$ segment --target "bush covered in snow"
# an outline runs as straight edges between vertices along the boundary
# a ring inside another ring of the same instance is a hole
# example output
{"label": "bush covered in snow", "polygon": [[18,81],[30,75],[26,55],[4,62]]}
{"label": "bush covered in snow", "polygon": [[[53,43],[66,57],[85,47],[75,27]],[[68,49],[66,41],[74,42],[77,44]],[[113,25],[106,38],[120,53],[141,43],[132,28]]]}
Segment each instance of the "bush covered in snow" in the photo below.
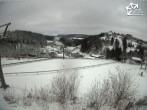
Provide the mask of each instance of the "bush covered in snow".
{"label": "bush covered in snow", "polygon": [[73,72],[64,71],[62,74],[62,72],[57,75],[53,80],[51,83],[51,93],[56,96],[58,102],[62,103],[62,104],[66,102],[68,100],[72,100],[74,103],[77,98],[77,95],[79,86],[80,80],[78,73],[76,70],[71,71]]}
{"label": "bush covered in snow", "polygon": [[100,110],[107,102],[109,95],[108,97],[108,93],[109,87],[108,82],[109,81],[105,80],[104,79],[103,84],[99,84],[101,83],[99,81],[95,81],[92,85],[89,91],[88,90],[87,98],[88,96],[87,105],[88,107],[93,108],[96,110]]}
{"label": "bush covered in snow", "polygon": [[87,95],[88,99],[87,102],[87,106],[96,110],[101,110],[101,108],[107,105],[107,106],[111,106],[115,108],[121,108],[125,109],[125,108],[130,100],[130,103],[134,98],[136,86],[134,84],[134,78],[129,75],[131,74],[127,71],[120,69],[122,68],[117,67],[116,69],[116,73],[113,73],[109,72],[109,78],[102,81],[102,83],[99,82],[101,81],[95,81],[92,85]]}
{"label": "bush covered in snow", "polygon": [[109,80],[110,92],[111,99],[110,102],[114,105],[112,106],[117,107],[121,101],[123,102],[128,101],[132,101],[134,98],[136,92],[135,89],[136,91],[136,86],[134,82],[135,81],[134,77],[130,75],[130,74],[127,70],[123,70],[119,67],[116,67],[116,74],[114,74],[110,72]]}
{"label": "bush covered in snow", "polygon": [[15,89],[13,88],[14,89],[9,89],[5,90],[4,94],[3,92],[3,97],[7,102],[11,104],[19,102],[18,101],[17,94],[15,93]]}
{"label": "bush covered in snow", "polygon": [[[55,102],[61,106],[66,110],[72,110],[72,108],[77,109],[77,108],[81,110],[107,110],[112,109],[117,110],[128,110],[133,108],[133,110],[137,110],[141,107],[147,104],[146,97],[142,98],[143,99],[137,100],[135,99],[136,91],[135,78],[130,75],[129,71],[121,69],[120,67],[116,67],[115,71],[108,72],[109,74],[107,78],[100,80],[95,80],[90,87],[85,95],[85,93],[79,95],[78,89],[79,89],[81,78],[77,70],[74,70],[70,71],[64,70],[56,75],[51,81],[50,84],[44,87],[41,87],[41,89],[36,88],[29,91],[25,89],[23,92],[19,93],[13,89],[7,89],[4,93],[4,99],[10,103],[16,103],[20,105],[27,106],[33,106],[34,102],[39,107],[43,107],[40,109],[46,110],[50,109],[50,106],[54,104],[51,102]],[[82,95],[85,97],[80,97],[78,96]]]}

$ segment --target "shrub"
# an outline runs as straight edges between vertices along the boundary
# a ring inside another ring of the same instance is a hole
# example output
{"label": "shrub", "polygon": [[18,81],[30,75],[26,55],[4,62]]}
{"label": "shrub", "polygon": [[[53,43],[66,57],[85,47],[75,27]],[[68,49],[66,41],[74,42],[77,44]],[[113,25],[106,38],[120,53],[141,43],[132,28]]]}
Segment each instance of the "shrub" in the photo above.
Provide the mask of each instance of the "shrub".
{"label": "shrub", "polygon": [[147,105],[147,96],[143,97],[143,98],[138,100],[135,104],[138,106],[142,106]]}
{"label": "shrub", "polygon": [[24,92],[23,90],[22,96],[21,94],[20,98],[22,102],[23,106],[31,106],[33,101],[32,100],[32,95],[29,91],[29,93],[25,90]]}
{"label": "shrub", "polygon": [[136,85],[134,85],[134,79],[130,74],[128,71],[123,70],[119,67],[116,67],[116,74],[112,74],[110,71],[109,82],[110,88],[109,95],[111,98],[110,97],[110,101],[116,109],[116,107],[117,107],[121,100],[122,101],[126,101],[133,100],[133,98],[136,92],[135,89],[136,89]]}
{"label": "shrub", "polygon": [[103,84],[99,84],[101,83],[99,81],[95,81],[92,85],[87,95],[87,99],[88,97],[87,102],[87,106],[91,108],[94,108],[96,110],[100,110],[102,106],[104,106],[107,102],[108,98],[107,100],[108,96],[108,92],[109,88],[108,82],[109,81],[105,80],[104,79]]}
{"label": "shrub", "polygon": [[15,93],[15,90],[13,89],[9,89],[5,90],[5,92],[3,94],[3,98],[11,104],[13,104],[18,102],[18,99]]}
{"label": "shrub", "polygon": [[92,85],[87,95],[87,106],[95,109],[96,110],[100,110],[102,107],[107,106],[113,106],[115,108],[125,108],[127,103],[127,102],[131,102],[134,98],[136,86],[133,82],[134,82],[134,78],[130,76],[130,73],[121,69],[118,67],[116,67],[116,73],[113,73],[109,72],[109,76],[108,79],[103,79],[101,84],[99,81],[95,81]]}
{"label": "shrub", "polygon": [[78,72],[75,70],[74,70],[70,72],[66,71],[63,74],[62,72],[57,75],[53,80],[51,83],[51,93],[56,96],[58,102],[62,103],[62,104],[66,102],[66,100],[75,100],[75,99],[77,96],[79,86],[80,80]]}

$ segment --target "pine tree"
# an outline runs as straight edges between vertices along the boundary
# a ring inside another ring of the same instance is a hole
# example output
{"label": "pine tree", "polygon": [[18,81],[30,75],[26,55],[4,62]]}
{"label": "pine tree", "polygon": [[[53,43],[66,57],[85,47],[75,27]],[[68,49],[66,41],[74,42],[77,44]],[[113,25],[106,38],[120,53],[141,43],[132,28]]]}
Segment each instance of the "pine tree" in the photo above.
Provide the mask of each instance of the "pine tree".
{"label": "pine tree", "polygon": [[89,47],[88,46],[88,39],[84,39],[82,44],[81,47],[81,52],[87,52]]}
{"label": "pine tree", "polygon": [[123,51],[122,56],[122,60],[125,64],[127,56],[126,55],[127,43],[127,39],[126,36],[123,40]]}
{"label": "pine tree", "polygon": [[113,48],[110,52],[110,55],[113,60],[115,57],[115,50]]}
{"label": "pine tree", "polygon": [[126,52],[127,46],[127,40],[126,36],[123,40],[123,51]]}
{"label": "pine tree", "polygon": [[111,52],[113,58],[116,60],[120,61],[121,59],[122,50],[121,49],[119,46],[120,44],[118,39],[116,39],[114,43],[114,48]]}
{"label": "pine tree", "polygon": [[111,57],[111,52],[109,48],[106,48],[106,59],[112,58]]}
{"label": "pine tree", "polygon": [[144,48],[141,43],[138,48],[139,48],[138,55],[143,61],[144,59]]}
{"label": "pine tree", "polygon": [[114,45],[114,49],[120,48],[119,47],[119,43],[118,39],[116,39]]}
{"label": "pine tree", "polygon": [[111,44],[112,46],[114,42],[114,38],[112,36],[111,40]]}
{"label": "pine tree", "polygon": [[120,49],[119,47],[114,50],[115,55],[114,53],[115,56],[114,56],[117,61],[121,61],[121,56],[122,52],[121,47]]}

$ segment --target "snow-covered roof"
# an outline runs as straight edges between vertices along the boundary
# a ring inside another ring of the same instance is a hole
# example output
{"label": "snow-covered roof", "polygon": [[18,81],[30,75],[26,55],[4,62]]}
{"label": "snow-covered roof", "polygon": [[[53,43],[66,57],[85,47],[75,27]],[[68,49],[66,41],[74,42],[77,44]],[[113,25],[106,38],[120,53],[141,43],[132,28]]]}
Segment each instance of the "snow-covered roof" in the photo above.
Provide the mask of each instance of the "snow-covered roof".
{"label": "snow-covered roof", "polygon": [[80,53],[80,49],[75,49],[75,50],[70,53]]}
{"label": "snow-covered roof", "polygon": [[127,42],[132,44],[135,48],[138,46],[138,43],[134,41],[130,40],[127,40]]}
{"label": "snow-covered roof", "polygon": [[74,40],[83,40],[85,38],[79,38],[75,37],[75,38],[72,39]]}
{"label": "snow-covered roof", "polygon": [[101,36],[101,40],[106,40],[106,36],[102,37]]}
{"label": "snow-covered roof", "polygon": [[128,47],[126,51],[128,52],[133,51],[133,52],[137,49]]}
{"label": "snow-covered roof", "polygon": [[132,57],[132,60],[138,61],[142,61],[140,58],[136,57]]}
{"label": "snow-covered roof", "polygon": [[91,56],[96,58],[103,57],[105,57],[103,55],[99,55],[91,54]]}

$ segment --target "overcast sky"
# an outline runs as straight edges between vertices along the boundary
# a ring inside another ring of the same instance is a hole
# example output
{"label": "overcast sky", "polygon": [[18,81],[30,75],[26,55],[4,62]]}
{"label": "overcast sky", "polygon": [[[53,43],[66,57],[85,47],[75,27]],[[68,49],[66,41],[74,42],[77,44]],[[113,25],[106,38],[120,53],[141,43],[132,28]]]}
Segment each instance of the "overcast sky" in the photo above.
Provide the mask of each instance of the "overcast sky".
{"label": "overcast sky", "polygon": [[[27,30],[41,33],[50,34],[70,34],[74,33],[85,34],[98,34],[101,32],[107,32],[111,30],[115,32],[123,33],[124,34],[128,33],[134,35],[132,36],[140,38],[146,40],[147,40],[147,0],[132,0],[134,1],[128,0],[0,0],[0,24],[5,24],[3,23],[11,22],[12,24],[9,29],[12,30]],[[130,1],[131,2],[139,4],[139,8],[141,8],[144,14],[143,16],[127,16],[125,7],[129,5]]]}

